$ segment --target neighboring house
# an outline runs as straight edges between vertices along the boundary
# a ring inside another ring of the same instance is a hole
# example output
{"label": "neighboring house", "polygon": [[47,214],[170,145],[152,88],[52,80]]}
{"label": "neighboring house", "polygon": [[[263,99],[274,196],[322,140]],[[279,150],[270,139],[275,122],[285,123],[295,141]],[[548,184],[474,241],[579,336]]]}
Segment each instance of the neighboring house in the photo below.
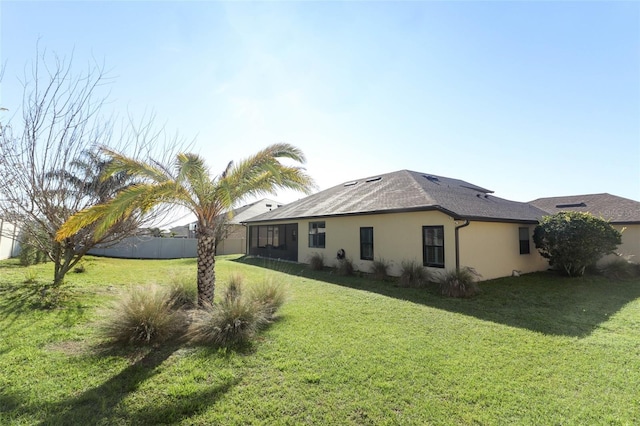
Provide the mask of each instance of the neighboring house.
{"label": "neighboring house", "polygon": [[485,279],[511,275],[514,270],[524,273],[548,269],[548,262],[539,255],[532,242],[533,230],[538,221],[546,212],[529,204],[507,200],[494,196],[491,191],[461,180],[403,170],[395,172],[351,181],[312,195],[271,212],[246,220],[248,226],[249,254],[306,263],[313,253],[323,254],[328,264],[335,264],[338,250],[343,250],[359,270],[368,272],[374,259],[384,259],[392,264],[390,274],[399,275],[402,261],[417,261],[434,272],[472,266]]}
{"label": "neighboring house", "polygon": [[[279,202],[269,199],[263,199],[233,210],[227,223],[226,233],[226,238],[218,242],[216,254],[220,255],[229,254],[246,254],[247,243],[246,245],[247,232],[246,227],[241,223],[253,217],[283,206]],[[172,228],[171,231],[176,233],[176,237],[181,237],[196,238],[196,222],[194,222],[180,227]]]}
{"label": "neighboring house", "polygon": [[640,202],[606,193],[592,194],[569,196],[542,198],[531,201],[531,204],[551,214],[563,211],[571,211],[586,212],[609,221],[616,229],[622,232],[622,243],[618,248],[617,252],[635,262],[640,262]]}

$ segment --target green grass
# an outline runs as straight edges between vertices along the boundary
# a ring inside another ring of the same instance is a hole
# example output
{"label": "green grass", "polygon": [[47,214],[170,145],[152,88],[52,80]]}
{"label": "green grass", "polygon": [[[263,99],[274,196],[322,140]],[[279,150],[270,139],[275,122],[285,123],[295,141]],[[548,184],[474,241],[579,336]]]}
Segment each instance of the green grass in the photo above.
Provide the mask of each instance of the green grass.
{"label": "green grass", "polygon": [[66,284],[71,290],[62,309],[37,310],[37,284],[48,281],[52,265],[30,266],[35,283],[24,284],[26,269],[13,260],[0,262],[0,424],[187,424],[191,425],[398,424],[640,424],[640,280],[611,281],[601,277],[563,278],[544,273],[480,283],[481,295],[471,299],[449,299],[424,289],[398,288],[391,283],[356,277],[342,277],[328,271],[311,271],[301,265],[221,257],[216,265],[220,289],[234,272],[242,272],[248,286],[269,277],[286,285],[290,296],[274,323],[247,350],[237,351],[170,345],[139,349],[105,349],[95,327],[101,308],[131,285],[154,283],[170,285],[170,277],[185,274],[195,279],[195,260],[146,261],[87,258],[85,274],[69,274]]}

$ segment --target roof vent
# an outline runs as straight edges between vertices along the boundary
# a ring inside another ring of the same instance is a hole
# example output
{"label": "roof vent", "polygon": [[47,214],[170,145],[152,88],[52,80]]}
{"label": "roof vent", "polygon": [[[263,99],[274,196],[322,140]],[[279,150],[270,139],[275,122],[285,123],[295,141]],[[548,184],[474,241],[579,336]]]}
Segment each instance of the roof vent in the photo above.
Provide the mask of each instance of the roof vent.
{"label": "roof vent", "polygon": [[573,203],[563,204],[559,204],[554,207],[558,208],[562,208],[581,207],[586,207],[586,204],[583,202],[579,202],[581,203]]}
{"label": "roof vent", "polygon": [[367,183],[377,181],[379,181],[383,178],[379,176],[377,177],[373,177],[366,180]]}
{"label": "roof vent", "polygon": [[350,181],[352,182],[348,182],[344,184],[345,187],[352,186],[356,185],[358,182],[359,181]]}
{"label": "roof vent", "polygon": [[432,182],[439,182],[439,181],[438,177],[431,175],[423,175],[423,177]]}

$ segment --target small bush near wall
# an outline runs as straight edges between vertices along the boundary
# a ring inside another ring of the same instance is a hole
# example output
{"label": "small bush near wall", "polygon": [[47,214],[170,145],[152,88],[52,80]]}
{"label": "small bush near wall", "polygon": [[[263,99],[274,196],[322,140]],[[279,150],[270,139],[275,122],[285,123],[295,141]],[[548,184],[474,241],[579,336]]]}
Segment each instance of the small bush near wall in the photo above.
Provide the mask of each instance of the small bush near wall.
{"label": "small bush near wall", "polygon": [[390,267],[390,263],[382,258],[373,261],[370,271],[374,279],[382,281],[388,278],[388,271]]}
{"label": "small bush near wall", "polygon": [[310,256],[309,261],[309,268],[316,271],[323,270],[325,265],[324,262],[324,256],[320,253],[314,253]]}
{"label": "small bush near wall", "polygon": [[595,217],[588,213],[576,212],[560,212],[553,215],[544,217],[534,230],[533,239],[536,246],[541,255],[549,260],[550,265],[568,276],[582,276],[588,267],[597,263],[604,255],[613,253],[621,242],[621,234],[608,222],[603,219]]}
{"label": "small bush near wall", "polygon": [[401,264],[401,273],[398,282],[398,286],[403,287],[422,288],[427,287],[431,279],[429,272],[419,263],[415,261],[403,261]]}
{"label": "small bush near wall", "polygon": [[481,276],[472,268],[466,267],[457,271],[455,270],[451,270],[444,273],[440,278],[439,283],[441,294],[449,297],[464,298],[471,297],[479,293],[479,289],[477,281]]}
{"label": "small bush near wall", "polygon": [[599,270],[600,273],[608,278],[617,280],[634,278],[640,276],[640,265],[623,258],[618,258],[601,267]]}
{"label": "small bush near wall", "polygon": [[355,269],[352,260],[347,258],[342,259],[338,260],[336,270],[338,275],[345,276],[350,276],[354,275]]}

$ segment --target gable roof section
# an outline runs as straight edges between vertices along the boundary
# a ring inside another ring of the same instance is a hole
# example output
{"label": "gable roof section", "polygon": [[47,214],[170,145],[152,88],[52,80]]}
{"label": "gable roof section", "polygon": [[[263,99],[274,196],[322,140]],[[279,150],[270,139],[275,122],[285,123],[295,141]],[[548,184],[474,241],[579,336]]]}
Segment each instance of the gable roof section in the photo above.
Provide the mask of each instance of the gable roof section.
{"label": "gable roof section", "polygon": [[569,211],[588,212],[595,216],[600,217],[613,223],[625,224],[636,223],[640,223],[640,202],[606,193],[594,194],[540,198],[529,203],[545,211],[549,214],[554,214],[561,211]]}
{"label": "gable roof section", "polygon": [[305,218],[415,211],[437,210],[442,211],[456,219],[467,219],[493,221],[535,222],[547,213],[528,204],[506,200],[492,195],[492,191],[461,180],[404,170],[356,180],[338,185],[289,204],[274,211],[253,218],[245,222],[254,222],[272,220],[288,220]]}
{"label": "gable roof section", "polygon": [[254,202],[236,209],[232,210],[232,217],[229,222],[231,224],[239,224],[248,220],[254,217],[276,209],[281,208],[283,204],[270,199],[261,199],[261,200]]}

